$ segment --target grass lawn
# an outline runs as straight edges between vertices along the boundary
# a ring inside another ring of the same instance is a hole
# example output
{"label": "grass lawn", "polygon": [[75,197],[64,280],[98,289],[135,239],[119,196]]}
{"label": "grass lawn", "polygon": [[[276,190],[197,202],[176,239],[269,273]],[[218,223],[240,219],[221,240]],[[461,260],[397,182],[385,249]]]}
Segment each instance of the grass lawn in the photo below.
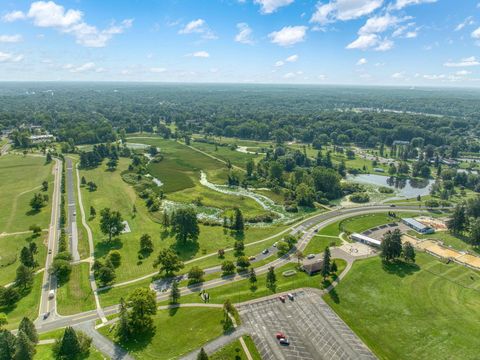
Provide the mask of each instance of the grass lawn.
{"label": "grass lawn", "polygon": [[[246,360],[248,359],[245,353],[239,340],[235,340],[221,349],[214,353],[209,356],[209,360]],[[254,360],[262,360],[259,353],[249,335],[243,336],[243,337],[243,338],[249,350],[251,355]]]}
{"label": "grass lawn", "polygon": [[[36,348],[36,353],[34,357],[32,358],[35,360],[49,360],[54,358],[53,351],[52,353],[53,345],[54,344],[48,344],[46,345],[37,345]],[[82,360],[104,360],[108,358],[104,356],[104,355],[94,348],[92,346],[89,353],[90,354],[86,357],[82,358]]]}
{"label": "grass lawn", "polygon": [[[257,289],[252,289],[248,279],[235,282],[225,285],[207,290],[210,295],[210,303],[222,303],[228,299],[235,303],[242,302],[274,294],[271,290],[266,288],[266,273],[257,276]],[[281,274],[286,270],[297,270],[297,264],[291,263],[280,267],[275,270],[277,282],[276,292],[282,292],[303,287],[323,288],[323,280],[322,276],[318,274],[311,276],[299,271],[293,276],[286,277]],[[184,296],[180,299],[180,303],[192,303],[201,301],[198,293],[188,295]],[[340,259],[336,259],[339,274],[346,268],[346,262]],[[327,279],[328,283],[331,279]]]}
{"label": "grass lawn", "polygon": [[246,345],[253,359],[254,360],[261,360],[261,358],[260,354],[257,349],[252,339],[249,335],[244,335],[243,338]]}
{"label": "grass lawn", "polygon": [[[145,206],[144,201],[137,196],[134,189],[122,180],[120,172],[128,167],[129,159],[121,158],[116,172],[107,172],[104,164],[95,169],[89,170],[81,170],[80,175],[85,177],[87,181],[94,181],[98,186],[98,190],[91,193],[85,187],[81,189],[87,216],[91,205],[96,209],[97,215],[95,219],[89,219],[89,224],[92,229],[94,240],[96,257],[103,257],[112,249],[118,249],[122,257],[121,264],[116,273],[118,282],[138,277],[156,271],[152,266],[155,256],[161,248],[175,246],[175,240],[173,235],[163,231],[163,227],[153,219]],[[232,247],[234,243],[236,235],[223,231],[222,227],[200,225],[200,236],[197,245],[186,246],[181,248],[175,247],[184,261],[207,254],[216,252],[218,249]],[[128,223],[132,232],[120,235],[120,240],[109,244],[99,229],[100,210],[107,207],[119,211]],[[252,227],[246,230],[244,236],[245,243],[259,240],[284,229],[285,225],[267,227]],[[143,233],[150,234],[154,242],[155,250],[153,254],[140,262],[138,258],[139,240]],[[131,212],[134,204],[137,210],[136,216]],[[233,198],[230,203],[235,203]]]}
{"label": "grass lawn", "polygon": [[41,295],[41,287],[43,276],[42,272],[34,276],[34,281],[29,293],[20,299],[14,306],[10,308],[4,307],[0,307],[0,311],[6,314],[8,319],[8,323],[6,326],[7,329],[13,329],[17,328],[19,323],[23,317],[27,317],[33,321],[38,317],[38,311],[39,303]]}
{"label": "grass lawn", "polygon": [[337,246],[341,245],[342,241],[338,238],[327,237],[320,235],[315,235],[310,241],[306,248],[303,252],[306,255],[313,253],[315,254],[323,252],[327,246]]}
{"label": "grass lawn", "polygon": [[[28,230],[30,225],[36,224],[47,229],[50,222],[51,206],[51,202],[53,187],[53,183],[52,164],[45,164],[45,157],[12,155],[0,156],[0,182],[1,186],[0,197],[0,232],[10,233]],[[33,212],[29,203],[35,192],[49,195],[49,203],[38,212]],[[49,181],[49,189],[45,193],[41,191],[42,181]]]}
{"label": "grass lawn", "polygon": [[[188,353],[200,347],[211,340],[215,339],[223,333],[222,321],[224,316],[222,309],[210,308],[178,308],[171,310],[165,310],[159,311],[154,317],[154,322],[156,326],[155,334],[152,337],[144,336],[136,341],[132,341],[128,343],[120,343],[132,356],[138,359],[172,359]],[[107,326],[99,329],[102,334],[112,339],[115,338],[111,327]]]}
{"label": "grass lawn", "polygon": [[46,247],[44,242],[48,236],[46,232],[42,232],[40,236],[34,237],[30,234],[14,235],[0,237],[0,285],[5,285],[14,281],[16,276],[16,270],[20,263],[19,259],[21,250],[24,246],[28,247],[31,240],[37,244],[38,253],[35,256],[38,266],[34,269],[37,270],[45,265]]}
{"label": "grass lawn", "polygon": [[478,335],[478,319],[480,315],[480,273],[452,263],[447,265],[426,254],[417,253],[417,265],[392,265],[383,270],[380,258],[376,257],[355,262],[351,271],[335,289],[334,294],[324,295],[325,299],[340,316],[366,343],[376,354],[381,359],[478,359],[478,350],[480,346],[480,339]]}
{"label": "grass lawn", "polygon": [[57,310],[60,315],[69,315],[90,310],[95,309],[95,302],[89,281],[89,263],[80,263],[72,267],[72,271],[69,282],[60,287],[57,292]]}

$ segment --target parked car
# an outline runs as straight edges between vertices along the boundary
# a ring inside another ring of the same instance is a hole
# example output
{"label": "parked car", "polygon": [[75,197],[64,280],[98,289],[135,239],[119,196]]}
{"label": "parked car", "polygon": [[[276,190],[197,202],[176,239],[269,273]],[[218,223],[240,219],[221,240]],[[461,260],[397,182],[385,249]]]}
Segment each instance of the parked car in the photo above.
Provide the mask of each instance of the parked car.
{"label": "parked car", "polygon": [[391,204],[390,207],[393,208],[397,206],[395,204]]}
{"label": "parked car", "polygon": [[288,293],[287,295],[290,300],[293,301],[294,299],[294,295],[292,293]]}
{"label": "parked car", "polygon": [[49,299],[53,299],[55,295],[55,291],[54,290],[50,290],[48,296]]}
{"label": "parked car", "polygon": [[280,340],[280,339],[284,338],[285,339],[286,337],[284,333],[282,332],[277,332],[276,334],[276,338]]}
{"label": "parked car", "polygon": [[280,338],[279,341],[280,344],[283,345],[288,346],[290,344],[288,339],[286,338]]}
{"label": "parked car", "polygon": [[308,254],[306,258],[308,259],[312,259],[315,258],[315,254],[309,254],[309,256]]}
{"label": "parked car", "polygon": [[283,302],[284,304],[285,300],[285,296],[279,296],[279,300]]}
{"label": "parked car", "polygon": [[256,259],[256,257],[255,256],[251,256],[248,258],[250,262],[251,261],[252,261]]}
{"label": "parked car", "polygon": [[265,249],[262,251],[262,255],[263,253],[264,255],[269,253],[269,249],[267,249],[269,248]]}

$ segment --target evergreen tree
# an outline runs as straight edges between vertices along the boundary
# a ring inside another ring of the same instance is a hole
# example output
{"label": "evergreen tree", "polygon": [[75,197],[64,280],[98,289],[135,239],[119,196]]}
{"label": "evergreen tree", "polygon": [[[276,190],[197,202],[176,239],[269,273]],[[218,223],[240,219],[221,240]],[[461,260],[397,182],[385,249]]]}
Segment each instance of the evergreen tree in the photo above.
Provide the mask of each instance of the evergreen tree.
{"label": "evergreen tree", "polygon": [[120,299],[119,310],[119,320],[116,326],[116,336],[119,340],[123,341],[127,341],[129,338],[131,334],[129,326],[127,305],[123,297]]}
{"label": "evergreen tree", "polygon": [[26,247],[23,247],[20,254],[20,259],[21,263],[27,267],[32,268],[36,266],[35,261],[32,253],[30,249]]}
{"label": "evergreen tree", "polygon": [[171,285],[170,298],[170,302],[173,304],[177,304],[179,299],[180,299],[181,294],[179,288],[178,282],[177,280],[173,280]]}
{"label": "evergreen tree", "polygon": [[34,277],[31,269],[22,264],[20,264],[17,269],[16,271],[16,275],[15,282],[16,286],[22,287],[24,289],[31,286],[33,282]]}
{"label": "evergreen tree", "polygon": [[401,234],[399,230],[395,229],[393,232],[389,231],[385,234],[383,240],[381,244],[381,253],[380,255],[384,261],[389,261],[400,257],[402,253]]}
{"label": "evergreen tree", "polygon": [[276,288],[276,277],[273,265],[271,268],[270,266],[267,273],[266,282],[266,287],[272,291],[273,292],[275,292]]}
{"label": "evergreen tree", "polygon": [[140,239],[140,252],[143,254],[149,254],[154,251],[154,246],[150,235],[148,234],[143,234]]}
{"label": "evergreen tree", "polygon": [[462,233],[467,227],[468,223],[468,219],[466,215],[465,205],[461,204],[457,205],[452,216],[447,222],[447,226],[449,230],[453,233]]}
{"label": "evergreen tree", "polygon": [[336,273],[338,270],[338,269],[337,265],[335,261],[332,261],[330,269],[331,274],[332,273]]}
{"label": "evergreen tree", "polygon": [[476,220],[472,223],[470,231],[470,235],[469,240],[472,245],[476,246],[480,245],[480,219],[474,219]]}
{"label": "evergreen tree", "polygon": [[39,340],[38,338],[38,334],[34,324],[33,323],[28,317],[24,317],[21,321],[18,329],[19,331],[23,331],[25,333],[32,343],[37,344]]}
{"label": "evergreen tree", "polygon": [[0,329],[0,360],[12,360],[14,357],[16,346],[16,339],[14,335],[9,331],[5,329]]}
{"label": "evergreen tree", "polygon": [[255,271],[253,267],[252,267],[249,272],[249,281],[251,285],[251,287],[256,287],[257,279]]}
{"label": "evergreen tree", "polygon": [[76,356],[81,353],[81,349],[80,342],[77,335],[75,331],[72,327],[66,327],[63,336],[58,340],[54,347],[54,352],[57,358],[64,359],[70,359]]}
{"label": "evergreen tree", "polygon": [[19,330],[17,337],[15,347],[15,351],[13,359],[16,360],[29,360],[33,359],[36,351],[34,345],[30,340],[25,332]]}
{"label": "evergreen tree", "polygon": [[415,252],[414,248],[410,242],[405,242],[405,243],[403,246],[403,253],[404,257],[407,262],[415,262]]}
{"label": "evergreen tree", "polygon": [[322,266],[321,273],[324,279],[330,274],[331,268],[331,256],[329,247],[326,247],[323,256],[323,262]]}
{"label": "evergreen tree", "polygon": [[235,212],[235,216],[234,220],[233,229],[237,231],[242,232],[244,231],[244,220],[243,215],[241,211],[238,207],[235,207],[234,212]]}
{"label": "evergreen tree", "polygon": [[197,356],[197,360],[208,360],[209,358],[203,347],[202,347],[198,355]]}

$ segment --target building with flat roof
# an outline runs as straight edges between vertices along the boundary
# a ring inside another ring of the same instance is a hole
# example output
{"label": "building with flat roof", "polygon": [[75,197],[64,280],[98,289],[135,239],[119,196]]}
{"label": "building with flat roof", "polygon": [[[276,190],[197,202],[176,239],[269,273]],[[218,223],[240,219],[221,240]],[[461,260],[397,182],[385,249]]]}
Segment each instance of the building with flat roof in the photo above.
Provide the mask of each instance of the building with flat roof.
{"label": "building with flat roof", "polygon": [[421,223],[418,221],[412,218],[403,218],[401,222],[421,234],[430,234],[434,233],[434,229]]}
{"label": "building with flat roof", "polygon": [[320,272],[323,266],[323,260],[321,259],[315,259],[311,260],[305,260],[302,265],[302,270],[305,271],[308,275],[312,275],[318,272]]}
{"label": "building with flat roof", "polygon": [[54,136],[50,134],[46,134],[42,135],[33,135],[29,137],[30,141],[34,144],[38,143],[49,142],[54,141]]}
{"label": "building with flat roof", "polygon": [[367,245],[378,247],[380,247],[382,241],[374,239],[364,235],[356,233],[352,233],[354,234],[351,234],[351,239],[355,241],[363,243]]}

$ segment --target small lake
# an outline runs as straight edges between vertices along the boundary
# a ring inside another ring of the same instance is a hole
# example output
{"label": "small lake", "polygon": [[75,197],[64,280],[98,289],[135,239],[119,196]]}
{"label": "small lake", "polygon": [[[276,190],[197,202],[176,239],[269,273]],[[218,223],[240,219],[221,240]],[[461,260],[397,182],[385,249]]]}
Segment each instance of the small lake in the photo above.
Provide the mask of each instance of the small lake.
{"label": "small lake", "polygon": [[430,179],[412,179],[392,177],[372,174],[362,174],[354,176],[349,175],[347,179],[351,181],[371,185],[388,187],[394,189],[396,192],[396,198],[413,198],[419,195],[422,196],[429,195],[434,180]]}

